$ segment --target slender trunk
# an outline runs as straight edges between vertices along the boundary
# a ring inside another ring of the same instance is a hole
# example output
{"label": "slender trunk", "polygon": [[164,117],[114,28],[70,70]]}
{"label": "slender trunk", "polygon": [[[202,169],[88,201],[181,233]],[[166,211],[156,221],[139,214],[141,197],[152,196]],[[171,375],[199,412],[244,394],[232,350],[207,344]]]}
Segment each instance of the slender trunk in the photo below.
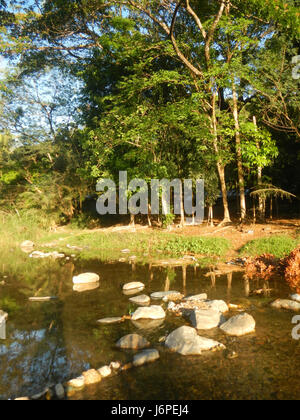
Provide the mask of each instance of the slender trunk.
{"label": "slender trunk", "polygon": [[219,157],[218,139],[217,128],[216,105],[216,94],[215,91],[213,95],[212,108],[212,124],[214,144],[214,148],[217,156],[217,168],[221,187],[223,204],[224,212],[224,218],[222,223],[227,223],[231,222],[229,208],[228,204],[227,191],[225,176],[225,167]]}
{"label": "slender trunk", "polygon": [[233,101],[233,114],[235,125],[236,150],[237,162],[238,173],[238,177],[240,196],[240,200],[241,222],[245,221],[246,213],[246,206],[245,189],[245,185],[243,167],[242,158],[241,141],[240,128],[238,108],[238,100],[236,88],[234,79],[232,83]]}
{"label": "slender trunk", "polygon": [[[264,208],[264,201],[262,197],[260,195],[258,199],[259,200],[259,204],[258,208],[259,212],[259,217],[262,221],[263,220],[265,219]],[[258,187],[260,188],[262,185],[262,167],[258,166],[257,171],[257,177]],[[257,131],[257,121],[256,116],[253,116],[253,122],[255,126],[255,130]],[[257,144],[257,148],[260,149],[260,146],[258,142]]]}
{"label": "slender trunk", "polygon": [[184,204],[183,187],[181,182],[180,190],[180,194],[181,206],[180,210],[181,214],[180,213],[181,219],[180,225],[183,227],[185,226],[185,215],[184,208]]}

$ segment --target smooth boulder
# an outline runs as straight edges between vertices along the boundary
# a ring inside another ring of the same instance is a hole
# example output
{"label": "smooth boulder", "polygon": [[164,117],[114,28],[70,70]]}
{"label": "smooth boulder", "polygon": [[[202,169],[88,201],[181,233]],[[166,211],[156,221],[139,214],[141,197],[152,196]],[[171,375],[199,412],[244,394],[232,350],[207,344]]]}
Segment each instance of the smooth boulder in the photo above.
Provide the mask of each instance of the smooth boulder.
{"label": "smooth boulder", "polygon": [[83,284],[74,284],[73,287],[73,291],[79,293],[81,293],[98,289],[100,286],[99,282],[95,283]]}
{"label": "smooth boulder", "polygon": [[225,347],[220,343],[213,340],[198,336],[196,329],[190,327],[184,326],[177,329],[170,334],[166,339],[165,344],[169,349],[178,353],[182,355],[201,355],[203,351],[218,349],[224,349]]}
{"label": "smooth boulder", "polygon": [[238,337],[242,336],[255,332],[256,324],[254,318],[250,315],[246,313],[239,315],[230,318],[228,321],[221,325],[220,329],[228,335],[232,336],[236,336]]}
{"label": "smooth boulder", "polygon": [[123,286],[123,291],[129,291],[136,290],[140,290],[145,288],[145,285],[143,283],[139,282],[130,282],[132,283],[128,283]]}
{"label": "smooth boulder", "polygon": [[100,277],[97,274],[93,273],[84,273],[77,276],[73,277],[73,283],[76,284],[84,284],[97,283],[100,281]]}
{"label": "smooth boulder", "polygon": [[213,300],[211,301],[207,301],[205,302],[208,308],[216,310],[222,313],[225,313],[229,311],[229,307],[228,306],[224,301],[220,300]]}
{"label": "smooth boulder", "polygon": [[208,330],[219,327],[224,321],[224,319],[222,313],[216,310],[212,309],[197,309],[199,310],[194,310],[191,314],[190,318],[193,326],[197,329],[200,330]]}
{"label": "smooth boulder", "polygon": [[164,319],[166,316],[165,312],[161,306],[153,305],[154,306],[146,307],[141,307],[136,310],[132,315],[132,320],[135,321],[142,319],[149,319],[153,320]]}
{"label": "smooth boulder", "polygon": [[150,346],[150,343],[143,337],[137,334],[130,334],[123,337],[117,342],[116,346],[122,349],[132,349],[134,350],[139,349],[143,349]]}
{"label": "smooth boulder", "polygon": [[140,296],[136,296],[129,299],[129,301],[135,304],[143,306],[144,305],[149,305],[151,300],[149,296],[145,295],[138,295]]}
{"label": "smooth boulder", "polygon": [[134,356],[133,365],[136,367],[141,366],[147,363],[151,363],[159,359],[160,357],[159,352],[155,349],[147,349],[142,352],[137,354]]}
{"label": "smooth boulder", "polygon": [[294,311],[300,311],[300,303],[297,302],[293,300],[278,299],[270,305],[273,306],[271,307],[278,309],[284,309]]}

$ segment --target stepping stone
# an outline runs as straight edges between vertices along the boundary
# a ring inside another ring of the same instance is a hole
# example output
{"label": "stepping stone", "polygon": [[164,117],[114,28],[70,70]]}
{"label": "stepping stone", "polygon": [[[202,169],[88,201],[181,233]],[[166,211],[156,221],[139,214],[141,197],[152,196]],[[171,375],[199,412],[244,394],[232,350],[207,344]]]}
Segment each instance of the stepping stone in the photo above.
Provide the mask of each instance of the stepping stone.
{"label": "stepping stone", "polygon": [[97,323],[104,324],[108,324],[106,325],[117,323],[119,323],[123,321],[123,318],[121,317],[107,317],[109,318],[104,318],[97,321]]}
{"label": "stepping stone", "polygon": [[145,286],[143,283],[139,282],[130,282],[132,283],[128,283],[123,286],[123,291],[127,291],[138,290],[142,290],[146,287]]}
{"label": "stepping stone", "polygon": [[297,302],[293,300],[289,300],[279,299],[277,300],[271,304],[272,307],[278,309],[284,309],[294,311],[300,311],[300,303]]}
{"label": "stepping stone", "polygon": [[72,388],[79,389],[80,389],[84,388],[85,384],[85,380],[84,376],[81,376],[79,377],[71,380],[66,384]]}
{"label": "stepping stone", "polygon": [[176,291],[164,291],[162,292],[156,292],[151,294],[151,298],[157,300],[163,299],[164,297],[176,294],[180,295],[180,293]]}
{"label": "stepping stone", "polygon": [[132,315],[132,320],[134,321],[142,319],[150,319],[155,320],[160,319],[164,319],[166,316],[165,312],[161,306],[160,306],[152,305],[154,306],[146,307],[142,307],[137,309]]}
{"label": "stepping stone", "polygon": [[77,276],[73,277],[73,283],[76,284],[82,284],[97,283],[100,281],[100,277],[97,274],[93,273],[84,273]]}
{"label": "stepping stone", "polygon": [[98,282],[99,283],[81,284],[77,284],[73,285],[73,291],[80,293],[81,293],[98,289],[100,287],[100,283]]}
{"label": "stepping stone", "polygon": [[111,366],[104,366],[99,369],[98,370],[98,371],[102,378],[105,378],[111,375],[112,371],[110,367]]}
{"label": "stepping stone", "polygon": [[190,317],[192,324],[196,329],[201,330],[208,330],[219,327],[224,321],[224,318],[221,312],[217,311],[213,309],[200,309],[198,310],[194,310],[191,315]]}
{"label": "stepping stone", "polygon": [[186,302],[193,301],[204,301],[208,299],[206,298],[208,298],[206,293],[202,293],[204,294],[200,294],[192,296],[191,296],[184,298],[184,301],[188,301]]}
{"label": "stepping stone", "polygon": [[149,330],[153,330],[157,329],[162,325],[164,324],[164,319],[153,320],[151,319],[140,319],[142,320],[133,321],[132,319],[132,323],[137,329],[142,330],[144,330],[148,331]]}
{"label": "stepping stone", "polygon": [[250,315],[246,313],[244,314],[235,316],[229,319],[228,321],[221,325],[220,329],[228,335],[232,336],[236,336],[238,337],[242,336],[255,332],[256,324],[254,318]]}
{"label": "stepping stone", "polygon": [[84,377],[84,381],[85,385],[93,385],[98,383],[101,382],[102,378],[98,371],[94,369],[92,369],[85,372],[83,372],[82,376]]}
{"label": "stepping stone", "polygon": [[169,349],[178,353],[182,355],[201,355],[203,351],[213,350],[218,349],[225,349],[225,346],[220,343],[210,339],[198,336],[196,329],[191,327],[183,326],[172,332],[167,338],[165,344]]}
{"label": "stepping stone", "polygon": [[134,366],[137,367],[141,366],[147,363],[151,363],[159,359],[160,357],[159,352],[155,349],[148,349],[134,356],[133,363]]}
{"label": "stepping stone", "polygon": [[142,349],[150,346],[150,343],[143,337],[137,334],[130,334],[123,337],[117,342],[116,346],[122,349],[131,349],[135,350],[138,349]]}
{"label": "stepping stone", "polygon": [[141,295],[139,296],[133,297],[128,300],[131,300],[129,301],[138,305],[149,305],[151,300],[149,296],[145,295]]}

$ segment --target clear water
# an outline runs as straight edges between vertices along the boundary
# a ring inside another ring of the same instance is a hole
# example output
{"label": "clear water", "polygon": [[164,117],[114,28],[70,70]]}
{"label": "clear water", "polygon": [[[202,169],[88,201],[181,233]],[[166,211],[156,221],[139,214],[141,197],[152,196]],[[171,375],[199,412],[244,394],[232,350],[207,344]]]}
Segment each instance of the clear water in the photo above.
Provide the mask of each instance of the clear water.
{"label": "clear water", "polygon": [[[76,377],[89,368],[97,368],[116,360],[131,362],[133,353],[118,350],[115,346],[117,340],[128,333],[137,332],[144,336],[160,351],[161,359],[153,364],[129,370],[104,380],[99,384],[74,395],[73,399],[110,399],[114,400],[137,399],[299,399],[300,383],[299,366],[300,354],[300,342],[291,339],[293,313],[271,309],[269,304],[275,297],[288,297],[289,291],[281,281],[271,282],[269,286],[276,289],[270,296],[250,297],[241,273],[233,273],[232,280],[225,275],[214,279],[203,276],[207,271],[188,267],[185,278],[183,268],[168,269],[157,267],[122,264],[105,264],[94,261],[90,262],[65,263],[51,262],[40,271],[38,261],[30,280],[22,280],[22,276],[8,278],[0,288],[0,307],[9,313],[6,340],[0,340],[0,399],[34,395],[50,385],[63,382]],[[235,359],[229,359],[226,352],[204,354],[196,357],[186,357],[171,353],[158,340],[179,326],[189,322],[170,314],[160,325],[133,325],[130,320],[120,324],[105,326],[96,323],[99,318],[128,314],[134,307],[122,292],[122,285],[130,281],[143,281],[146,285],[145,293],[168,289],[180,291],[185,294],[195,294],[207,292],[210,299],[224,299],[227,303],[242,304],[257,321],[257,333],[241,338],[227,338],[219,329],[205,332],[204,336],[214,338],[225,344],[229,352],[235,351],[239,356]],[[85,271],[100,273],[101,280],[99,289],[82,293],[73,292],[72,276]],[[27,299],[35,293],[39,296],[57,296],[59,300],[43,303],[31,303]],[[264,285],[251,284],[250,288],[258,288]]]}

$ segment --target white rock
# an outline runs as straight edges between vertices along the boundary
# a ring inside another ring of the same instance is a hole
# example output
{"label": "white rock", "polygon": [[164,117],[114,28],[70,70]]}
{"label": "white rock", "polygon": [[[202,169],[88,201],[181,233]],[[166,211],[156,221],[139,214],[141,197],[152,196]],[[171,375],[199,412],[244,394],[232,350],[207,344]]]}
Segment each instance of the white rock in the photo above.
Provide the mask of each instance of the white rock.
{"label": "white rock", "polygon": [[100,319],[96,322],[98,323],[103,324],[111,324],[118,323],[122,322],[123,318],[121,317],[109,317],[111,318],[106,318]]}
{"label": "white rock", "polygon": [[196,329],[201,330],[209,330],[220,326],[224,320],[223,315],[219,311],[212,309],[200,309],[198,310],[194,310],[191,315],[190,317],[192,324]]}
{"label": "white rock", "polygon": [[32,250],[35,246],[34,242],[27,240],[23,242],[20,246],[21,250],[25,252],[31,252]]}
{"label": "white rock", "polygon": [[297,302],[300,303],[300,294],[294,294],[290,296],[292,300]]}
{"label": "white rock", "polygon": [[208,298],[206,293],[202,293],[204,294],[200,294],[192,296],[189,296],[185,298],[184,297],[184,301],[204,301],[208,299],[206,298]]}
{"label": "white rock", "polygon": [[5,312],[1,310],[0,311],[0,324],[1,324],[8,319],[8,314]]}
{"label": "white rock", "polygon": [[80,377],[70,380],[67,384],[71,387],[73,388],[80,389],[84,388],[85,384],[85,380],[84,376],[80,376]]}
{"label": "white rock", "polygon": [[256,324],[254,318],[250,315],[246,313],[244,314],[238,315],[231,318],[220,327],[222,331],[231,336],[238,336],[238,337],[249,334],[255,332]]}
{"label": "white rock", "polygon": [[159,359],[160,357],[159,352],[155,349],[148,349],[134,356],[133,365],[136,367],[144,365],[144,364],[153,362]]}
{"label": "white rock", "polygon": [[127,254],[131,252],[129,249],[123,249],[122,251],[121,249],[121,253],[123,253]]}
{"label": "white rock", "polygon": [[138,305],[149,305],[151,300],[149,296],[145,295],[139,295],[141,296],[136,296],[129,299],[132,303],[134,303]]}
{"label": "white rock", "polygon": [[93,273],[84,273],[77,276],[73,277],[73,283],[76,284],[82,284],[97,283],[100,281],[100,277],[97,274]]}
{"label": "white rock", "polygon": [[141,307],[136,310],[132,315],[132,320],[134,321],[142,319],[149,319],[156,320],[165,318],[166,316],[165,312],[161,306],[153,305],[154,306],[146,307]]}
{"label": "white rock", "polygon": [[81,284],[74,284],[73,287],[73,291],[78,292],[76,293],[81,293],[98,289],[100,287],[100,283],[98,281],[97,283]]}
{"label": "white rock", "polygon": [[148,347],[149,347],[150,343],[143,337],[137,334],[130,334],[123,337],[117,342],[116,346],[123,349],[142,349]]}
{"label": "white rock", "polygon": [[211,350],[216,349],[223,349],[226,347],[220,343],[213,340],[198,336],[196,329],[191,327],[183,326],[172,332],[167,338],[165,344],[168,348],[179,353],[183,355],[201,355],[203,351]]}
{"label": "white rock", "polygon": [[119,362],[111,362],[110,364],[110,368],[115,370],[119,370],[121,367],[121,363]]}
{"label": "white rock", "polygon": [[139,290],[141,290],[145,288],[145,285],[143,283],[139,282],[130,282],[132,283],[128,283],[123,286],[123,290],[126,291]]}
{"label": "white rock", "polygon": [[156,292],[151,294],[151,298],[157,300],[163,299],[165,297],[170,295],[177,294],[179,295],[180,293],[176,291],[167,291],[162,292]]}
{"label": "white rock", "polygon": [[279,299],[277,300],[271,304],[272,307],[278,309],[285,309],[295,311],[300,311],[300,303],[297,302],[293,300],[289,300]]}
{"label": "white rock", "polygon": [[149,319],[139,319],[141,320],[133,321],[134,320],[131,321],[134,326],[138,329],[140,330],[144,330],[148,331],[149,330],[153,330],[157,329],[162,325],[164,324],[164,319],[155,319],[157,320]]}
{"label": "white rock", "polygon": [[221,300],[211,300],[213,301],[209,301],[205,302],[209,309],[210,308],[216,310],[222,313],[225,313],[229,311],[228,305],[223,301]]}
{"label": "white rock", "polygon": [[98,370],[99,374],[104,378],[110,376],[112,372],[110,366],[104,366],[99,369]]}

